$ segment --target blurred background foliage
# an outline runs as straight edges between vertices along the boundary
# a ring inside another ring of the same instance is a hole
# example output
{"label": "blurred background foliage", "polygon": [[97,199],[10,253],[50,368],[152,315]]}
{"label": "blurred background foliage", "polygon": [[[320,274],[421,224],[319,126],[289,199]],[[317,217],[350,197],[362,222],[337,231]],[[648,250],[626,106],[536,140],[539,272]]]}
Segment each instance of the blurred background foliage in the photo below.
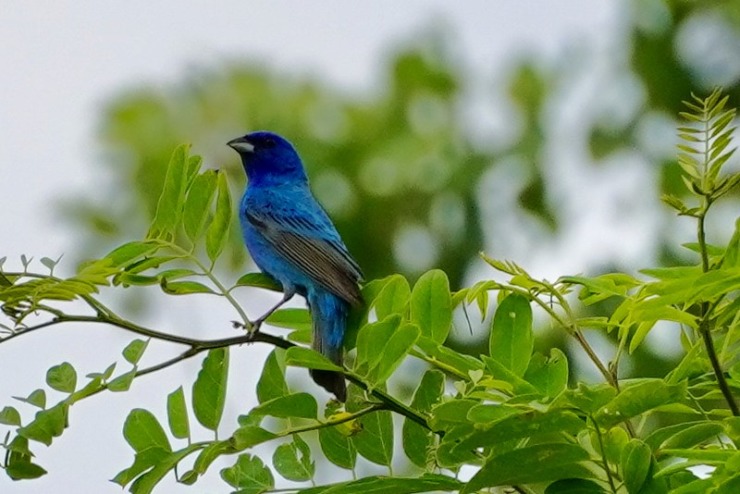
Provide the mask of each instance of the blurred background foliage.
{"label": "blurred background foliage", "polygon": [[[447,271],[454,289],[476,277],[474,260],[482,249],[494,257],[509,240],[504,233],[520,227],[511,217],[522,218],[552,238],[566,234],[561,227],[564,214],[555,191],[562,176],[552,172],[551,142],[572,109],[562,103],[564,86],[577,89],[580,77],[588,77],[591,63],[605,74],[577,120],[586,139],[571,139],[559,146],[582,146],[586,159],[593,168],[626,152],[641,155],[655,179],[633,193],[658,198],[662,192],[684,196],[674,149],[676,116],[691,92],[704,95],[715,85],[723,85],[733,107],[740,103],[740,1],[625,1],[620,39],[605,53],[592,53],[589,46],[577,46],[555,61],[545,61],[536,53],[514,54],[504,73],[486,77],[487,67],[470,67],[446,29],[432,28],[389,51],[379,79],[381,88],[362,94],[347,94],[315,78],[279,73],[267,66],[241,62],[192,71],[172,86],[134,88],[111,99],[101,119],[100,133],[106,165],[98,200],[70,199],[65,206],[79,226],[80,253],[92,255],[142,233],[154,211],[170,153],[179,143],[192,142],[194,153],[203,155],[207,166],[226,168],[238,198],[245,181],[237,156],[224,145],[227,140],[255,129],[270,129],[291,138],[305,161],[314,191],[334,219],[341,234],[370,279],[400,272],[412,278],[435,266]],[[617,269],[632,271],[655,261],[674,264],[681,261],[675,242],[668,243],[670,226],[653,231],[635,231],[635,235],[656,235],[656,252],[639,266],[624,266],[618,259],[608,260],[589,274]],[[672,357],[657,353],[632,359],[635,373],[661,376],[673,363]],[[228,257],[233,271],[249,270],[239,228],[235,223]],[[501,138],[478,125],[475,115],[488,112],[498,116],[507,137]],[[562,332],[551,332],[539,344],[563,346]],[[677,221],[666,208],[660,212],[667,226]],[[472,86],[483,77],[486,91],[476,93]],[[474,352],[481,353],[476,343],[457,341]],[[492,171],[497,179],[489,188],[482,185]],[[507,111],[496,109],[497,97]],[[515,259],[527,267],[527,259]]]}

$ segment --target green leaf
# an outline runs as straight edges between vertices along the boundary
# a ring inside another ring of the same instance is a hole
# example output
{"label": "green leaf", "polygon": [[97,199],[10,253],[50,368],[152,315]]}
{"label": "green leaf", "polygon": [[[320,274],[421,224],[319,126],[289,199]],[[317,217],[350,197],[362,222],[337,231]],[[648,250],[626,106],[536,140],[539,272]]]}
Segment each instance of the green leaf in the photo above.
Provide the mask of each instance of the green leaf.
{"label": "green leaf", "polygon": [[55,260],[48,257],[41,257],[40,262],[52,272],[53,272],[54,267],[58,264],[61,259],[62,256]]}
{"label": "green leaf", "polygon": [[4,441],[6,445],[5,447],[11,458],[14,456],[19,461],[28,461],[33,455],[29,448],[29,443],[28,439],[20,435],[16,435],[10,442]]}
{"label": "green leaf", "polygon": [[517,376],[523,376],[528,366],[533,348],[532,312],[529,300],[519,294],[510,294],[500,303],[494,316],[489,345],[490,355]]}
{"label": "green leaf", "polygon": [[613,399],[616,395],[616,390],[608,384],[587,385],[583,383],[578,383],[577,387],[573,389],[566,389],[557,399],[553,406],[559,406],[581,410],[588,414],[594,413]]}
{"label": "green leaf", "polygon": [[171,282],[166,279],[168,278],[162,278],[160,282],[160,286],[165,293],[173,295],[180,295],[198,293],[214,294],[215,292],[207,286],[201,283],[193,281],[175,281]]}
{"label": "green leaf", "polygon": [[[615,465],[619,465],[621,460],[621,455],[630,438],[626,430],[618,425],[606,431],[601,433],[601,440],[592,428],[590,432],[592,448],[597,451],[602,450],[607,461]],[[601,445],[603,443],[603,449]]]}
{"label": "green leaf", "polygon": [[9,463],[5,470],[6,474],[13,480],[26,480],[39,478],[47,473],[47,472],[44,468],[29,461],[15,461]]}
{"label": "green leaf", "polygon": [[312,327],[311,317],[308,311],[309,310],[297,308],[288,308],[275,311],[267,318],[265,322],[273,326],[290,329],[303,330],[310,330]]}
{"label": "green leaf", "polygon": [[150,494],[163,478],[171,471],[177,467],[181,460],[197,450],[200,446],[195,443],[175,452],[165,454],[158,458],[153,467],[134,481],[129,490],[134,494]]}
{"label": "green leaf", "polygon": [[180,145],[174,151],[169,162],[166,173],[162,191],[158,201],[156,212],[146,238],[158,238],[168,240],[174,239],[174,233],[178,225],[185,197],[187,182],[187,165],[188,145]]}
{"label": "green leaf", "polygon": [[305,347],[291,347],[286,352],[285,364],[289,366],[300,367],[322,370],[341,371],[342,369],[317,352]]}
{"label": "green leaf", "polygon": [[275,434],[260,427],[252,425],[245,425],[237,429],[229,440],[235,450],[240,451],[273,439],[277,437]]}
{"label": "green leaf", "polygon": [[[429,464],[428,457],[435,435],[430,431],[408,419],[404,419],[402,434],[402,442],[404,451],[408,458],[416,465],[425,469]],[[440,399],[444,392],[445,378],[444,374],[438,370],[428,369],[422,377],[421,381],[414,394],[411,404],[411,408],[423,414],[431,413],[432,408]]]}
{"label": "green leaf", "polygon": [[180,268],[173,268],[175,269],[170,269],[159,272],[156,277],[161,284],[162,278],[169,282],[182,278],[193,276],[197,276],[200,274],[190,269]]}
{"label": "green leaf", "polygon": [[180,439],[190,438],[189,421],[183,387],[181,386],[168,395],[167,404],[168,421],[170,430],[173,436]]}
{"label": "green leaf", "polygon": [[207,170],[195,177],[188,191],[187,198],[184,205],[183,214],[183,226],[186,234],[190,240],[194,243],[203,235],[205,224],[209,214],[212,201],[216,191],[217,179],[217,174],[216,170]]}
{"label": "green leaf", "polygon": [[219,171],[217,181],[218,191],[215,214],[206,232],[206,253],[213,264],[221,253],[228,238],[228,233],[231,222],[232,214],[232,208],[230,192],[225,172]]}
{"label": "green leaf", "polygon": [[42,467],[31,463],[32,455],[28,447],[28,439],[22,436],[18,435],[7,445],[6,462],[5,467],[7,475],[14,480],[30,479],[37,478],[47,473]]}
{"label": "green leaf", "polygon": [[689,449],[666,449],[661,452],[667,456],[672,456],[689,460],[695,460],[703,463],[716,465],[725,463],[739,456],[736,450],[707,449],[691,448]]}
{"label": "green leaf", "polygon": [[496,359],[486,356],[482,356],[483,361],[493,377],[495,379],[501,380],[512,385],[514,391],[516,395],[527,394],[538,394],[538,389],[521,377],[517,375]]}
{"label": "green leaf", "polygon": [[383,356],[383,350],[388,342],[399,326],[401,318],[397,315],[392,315],[382,320],[373,323],[367,324],[360,329],[356,337],[357,356],[355,363],[355,368],[358,373],[365,375],[372,369],[378,365]]}
{"label": "green leaf", "polygon": [[387,281],[376,297],[373,304],[376,312],[377,319],[380,321],[391,315],[396,314],[404,315],[408,304],[411,292],[408,282],[403,276],[397,274],[388,277]]}
{"label": "green leaf", "polygon": [[337,426],[332,427],[325,427],[318,430],[319,441],[322,451],[328,460],[339,467],[350,470],[355,468],[357,453],[352,441],[350,438],[340,432]]}
{"label": "green leaf", "polygon": [[626,386],[610,401],[597,411],[594,418],[600,426],[608,428],[629,419],[656,408],[667,404],[681,402],[686,395],[687,389],[686,383],[670,385],[659,379],[646,379],[641,382],[630,386]]}
{"label": "green leaf", "polygon": [[124,359],[133,365],[137,365],[143,354],[148,344],[148,340],[135,339],[128,344],[125,348],[122,353]]}
{"label": "green leaf", "polygon": [[485,429],[460,442],[456,448],[470,450],[480,447],[484,447],[508,441],[527,438],[533,438],[546,434],[557,433],[576,434],[585,428],[585,423],[572,412],[558,409],[554,409],[545,413],[533,411],[508,415],[492,423]]}
{"label": "green leaf", "polygon": [[380,411],[365,415],[359,419],[363,429],[353,437],[353,443],[360,455],[372,462],[380,465],[389,466],[392,464],[393,451],[393,426],[391,413],[387,411]]}
{"label": "green leaf", "polygon": [[400,365],[419,337],[420,331],[418,327],[414,324],[405,323],[395,331],[385,345],[382,352],[382,358],[378,361],[376,366],[370,371],[370,379],[375,385],[384,383]]}
{"label": "green leaf", "polygon": [[112,267],[119,268],[127,266],[144,257],[151,255],[159,249],[159,246],[154,242],[146,240],[144,241],[134,241],[126,243],[116,248],[105,256],[103,259],[109,261]]}
{"label": "green leaf", "polygon": [[123,429],[123,434],[125,439],[135,452],[140,453],[154,454],[155,457],[160,457],[172,452],[170,444],[164,430],[157,419],[150,411],[143,409],[133,409],[128,415],[125,421]]}
{"label": "green leaf", "polygon": [[740,417],[726,417],[723,422],[726,428],[726,433],[734,442],[739,443],[740,441]]}
{"label": "green leaf", "polygon": [[161,459],[166,457],[168,453],[160,448],[155,450],[152,450],[148,453],[136,453],[135,455],[133,464],[129,467],[117,473],[111,481],[123,487],[124,487],[143,473],[152,468],[154,464]]}
{"label": "green leaf", "polygon": [[219,441],[211,442],[204,448],[199,453],[193,465],[193,470],[196,474],[200,475],[204,474],[212,463],[222,455],[225,454],[233,453],[234,449],[228,440],[226,441]]}
{"label": "green leaf", "polygon": [[311,395],[307,393],[295,393],[271,399],[252,409],[251,414],[267,415],[282,418],[291,418],[293,417],[311,419],[316,419],[318,414],[318,407],[315,398]]}
{"label": "green leaf", "polygon": [[269,275],[261,272],[254,272],[252,273],[248,273],[242,276],[236,281],[235,286],[241,286],[261,288],[278,292],[282,292],[283,288],[281,284]]}
{"label": "green leaf", "polygon": [[479,403],[472,406],[466,412],[466,420],[480,428],[486,428],[490,426],[495,422],[498,422],[505,418],[524,413],[520,409],[504,404]]}
{"label": "green leaf", "polygon": [[37,389],[32,392],[26,398],[16,397],[12,397],[15,399],[22,402],[27,403],[42,409],[46,407],[46,392],[42,389]]}
{"label": "green leaf", "polygon": [[725,432],[725,428],[721,423],[711,422],[704,422],[693,424],[688,424],[684,422],[681,429],[672,434],[668,437],[660,444],[659,449],[677,449],[690,448],[698,445],[706,441],[713,440]]}
{"label": "green leaf", "polygon": [[470,409],[480,402],[469,399],[452,399],[433,407],[433,411],[430,423],[433,429],[449,429],[457,425],[463,424],[467,425],[471,422],[467,417]]}
{"label": "green leaf", "polygon": [[308,444],[300,438],[299,434],[293,434],[293,443],[286,443],[282,444],[275,449],[273,456],[273,465],[279,474],[289,480],[296,482],[303,482],[312,479],[315,473],[315,464],[311,459],[311,452]]}
{"label": "green leaf", "polygon": [[726,248],[722,266],[730,268],[736,268],[740,267],[740,217],[737,217],[735,224],[735,230]]}
{"label": "green leaf", "polygon": [[65,393],[71,393],[75,391],[77,382],[77,374],[73,366],[67,362],[63,362],[62,364],[49,368],[46,375],[46,383],[53,389]]}
{"label": "green leaf", "polygon": [[120,285],[124,287],[133,286],[147,286],[157,284],[161,281],[157,276],[149,276],[125,272],[121,272],[113,277],[112,282],[114,286]]}
{"label": "green leaf", "polygon": [[247,454],[241,454],[233,466],[221,470],[221,478],[231,486],[240,489],[238,494],[258,494],[273,489],[274,485],[274,479],[271,472],[258,457]]}
{"label": "green leaf", "polygon": [[461,353],[434,342],[430,339],[422,336],[417,341],[417,347],[430,357],[430,361],[435,362],[439,362],[443,367],[447,367],[456,370],[458,374],[467,375],[472,371],[483,369],[484,365],[481,361],[473,357]]}
{"label": "green leaf", "polygon": [[444,343],[449,333],[452,322],[452,301],[450,292],[449,281],[446,274],[440,270],[431,270],[421,276],[414,286],[410,299],[410,307],[411,321],[416,323],[421,330],[423,335],[438,343]]}
{"label": "green leaf", "polygon": [[132,369],[132,370],[120,375],[113,379],[109,381],[107,387],[110,391],[115,392],[121,392],[126,391],[130,388],[133,381],[136,376],[136,369]]}
{"label": "green leaf", "polygon": [[583,479],[563,479],[552,483],[545,490],[544,494],[604,494],[608,492],[594,481]]}
{"label": "green leaf", "polygon": [[638,439],[632,439],[623,449],[621,461],[622,474],[628,493],[633,494],[639,493],[646,482],[650,473],[652,460],[652,454],[649,447],[644,443]]}
{"label": "green leaf", "polygon": [[457,444],[459,442],[475,433],[475,429],[469,424],[462,424],[445,430],[445,435],[441,438],[437,447],[434,452],[434,462],[441,467],[446,468],[454,469],[471,464],[478,465],[482,462],[477,456],[475,451],[462,451],[458,450],[452,451]]}
{"label": "green leaf", "polygon": [[572,284],[577,284],[583,286],[578,298],[586,305],[591,305],[613,296],[624,297],[631,288],[638,286],[641,283],[633,277],[623,273],[609,273],[593,278],[574,276],[566,276],[559,279],[560,282]]}
{"label": "green leaf", "polygon": [[75,403],[104,389],[103,386],[103,379],[101,376],[97,376],[90,379],[87,384],[70,395],[66,401],[71,405]]}
{"label": "green leaf", "polygon": [[551,398],[555,397],[565,390],[567,386],[569,373],[567,357],[562,351],[556,348],[552,348],[550,352],[550,357],[548,358],[538,353],[534,354],[531,360],[524,376],[525,380],[537,388],[542,394]]}
{"label": "green leaf", "polygon": [[18,429],[18,434],[28,439],[40,442],[47,445],[51,445],[53,437],[60,437],[67,425],[68,411],[68,404],[61,402],[53,407],[37,412],[33,421],[25,426]]}
{"label": "green leaf", "polygon": [[16,408],[9,406],[5,406],[0,412],[0,424],[8,425],[13,426],[21,426],[21,417],[19,413]]}
{"label": "green leaf", "polygon": [[462,482],[444,475],[426,473],[419,477],[411,478],[380,476],[369,476],[356,480],[301,490],[303,494],[409,494],[437,492],[456,492],[463,486]]}
{"label": "green leaf", "polygon": [[[9,276],[1,272],[0,273],[0,288],[4,288],[12,286],[14,282],[19,278],[15,276]],[[0,260],[4,260],[6,258],[5,257],[1,258],[0,259]],[[0,267],[1,269],[1,265],[0,263]]]}
{"label": "green leaf", "polygon": [[203,161],[201,156],[196,155],[192,156],[189,156],[186,163],[185,171],[186,183],[188,187],[191,187],[200,170]]}
{"label": "green leaf", "polygon": [[[179,258],[178,256],[167,255],[163,256],[150,256],[148,255],[140,260],[133,262],[126,266],[125,271],[126,273],[139,274],[151,269],[158,268],[162,265]],[[157,242],[152,241],[152,245],[157,245]]]}
{"label": "green leaf", "polygon": [[199,475],[197,471],[193,470],[189,470],[178,477],[178,482],[185,485],[193,485],[198,481]]}
{"label": "green leaf", "polygon": [[281,349],[275,348],[268,356],[263,367],[262,373],[257,384],[257,396],[260,403],[284,396],[289,392],[285,379],[285,351]]}
{"label": "green leaf", "polygon": [[223,412],[226,394],[229,360],[229,351],[225,348],[210,350],[202,365],[192,389],[193,411],[196,418],[202,426],[215,432],[220,422]]}
{"label": "green leaf", "polygon": [[526,484],[572,478],[588,478],[594,476],[589,470],[578,462],[589,460],[589,454],[581,447],[573,444],[556,443],[552,444],[539,444],[510,451],[491,457],[471,479],[459,493],[466,494],[475,492],[483,488],[503,485]]}

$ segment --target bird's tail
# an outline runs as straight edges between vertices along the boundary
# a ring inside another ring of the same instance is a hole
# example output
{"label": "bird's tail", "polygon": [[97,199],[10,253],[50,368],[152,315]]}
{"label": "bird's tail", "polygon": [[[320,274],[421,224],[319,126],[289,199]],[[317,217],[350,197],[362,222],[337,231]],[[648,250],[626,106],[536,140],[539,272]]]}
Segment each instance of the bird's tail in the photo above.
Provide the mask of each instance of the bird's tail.
{"label": "bird's tail", "polygon": [[[317,351],[339,366],[343,366],[343,343],[349,307],[345,301],[328,292],[319,292],[308,296],[309,308],[312,316],[313,326],[313,349]],[[310,370],[311,376],[316,383],[335,395],[338,400],[342,402],[346,401],[346,387],[345,378],[341,373],[323,370]]]}

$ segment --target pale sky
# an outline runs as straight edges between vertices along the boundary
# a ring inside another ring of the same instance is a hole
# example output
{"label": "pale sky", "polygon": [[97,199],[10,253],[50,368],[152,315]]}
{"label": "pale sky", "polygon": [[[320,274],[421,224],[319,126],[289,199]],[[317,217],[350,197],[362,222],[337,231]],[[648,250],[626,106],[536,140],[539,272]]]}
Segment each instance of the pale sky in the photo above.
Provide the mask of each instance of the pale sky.
{"label": "pale sky", "polygon": [[[480,76],[495,80],[496,70],[522,51],[556,57],[577,43],[602,43],[616,35],[619,2],[583,0],[522,2],[515,0],[452,2],[436,0],[356,2],[238,1],[149,2],[138,0],[120,3],[93,1],[36,1],[4,0],[0,13],[0,178],[2,189],[0,216],[3,234],[0,257],[8,256],[6,267],[17,267],[19,255],[58,257],[73,245],[72,233],[55,223],[56,201],[72,192],[93,194],[100,149],[94,138],[101,104],[127,88],[174,83],[193,67],[211,67],[238,58],[258,60],[288,73],[313,75],[348,91],[371,88],[378,84],[377,72],[389,47],[435,22],[446,24],[457,38],[465,60]],[[140,380],[129,393],[100,395],[71,408],[70,427],[49,449],[33,444],[39,463],[50,472],[42,479],[15,483],[0,475],[0,492],[13,494],[42,492],[119,493],[121,488],[107,481],[134,459],[120,432],[127,411],[138,406],[151,409],[164,421],[166,394],[182,383],[188,391],[197,371],[199,359]],[[114,360],[131,336],[100,328],[59,328],[0,345],[0,405],[22,406],[10,398],[42,386],[47,367],[68,359],[82,374],[101,370]],[[228,428],[249,405],[254,387],[249,362],[265,349],[234,348],[229,408],[223,422]],[[171,301],[172,311],[146,322],[161,329],[215,337],[203,328],[213,322],[213,310],[208,301],[196,304]],[[179,486],[169,477],[157,492],[227,492],[227,486],[217,477],[220,466],[214,465],[210,475],[194,488]],[[163,346],[149,356],[151,364],[173,349]],[[259,313],[260,302],[245,301],[247,308]],[[228,334],[229,328],[218,322],[219,335]]]}

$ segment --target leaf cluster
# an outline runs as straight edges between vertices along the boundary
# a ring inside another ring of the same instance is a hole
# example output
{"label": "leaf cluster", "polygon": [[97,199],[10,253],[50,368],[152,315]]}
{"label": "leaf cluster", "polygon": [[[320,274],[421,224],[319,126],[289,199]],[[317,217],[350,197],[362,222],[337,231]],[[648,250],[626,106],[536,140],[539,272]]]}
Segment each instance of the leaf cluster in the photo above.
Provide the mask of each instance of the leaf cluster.
{"label": "leaf cluster", "polygon": [[[101,258],[84,263],[71,278],[58,278],[52,272],[57,261],[42,259],[48,273],[30,272],[31,260],[24,258],[22,272],[0,270],[0,302],[7,321],[0,345],[43,328],[70,323],[103,323],[138,335],[121,353],[128,369],[116,374],[118,362],[89,375],[81,386],[75,367],[66,361],[48,370],[45,385],[0,411],[0,423],[10,428],[1,445],[7,452],[1,466],[12,480],[37,478],[47,472],[34,461],[31,444],[49,445],[66,430],[73,404],[99,394],[127,391],[136,379],[201,354],[206,354],[188,392],[182,385],[162,399],[167,425],[151,410],[133,408],[122,427],[124,439],[133,450],[133,461],[112,479],[135,494],[152,493],[168,474],[184,485],[196,484],[218,459],[233,457],[233,463],[218,473],[235,494],[270,492],[289,482],[301,493],[321,493],[458,491],[465,494],[507,486],[520,492],[565,493],[735,493],[740,482],[740,420],[735,397],[740,386],[740,220],[728,245],[715,247],[706,242],[703,222],[711,206],[736,179],[721,170],[730,157],[727,101],[716,93],[690,103],[686,119],[699,125],[697,133],[681,127],[682,139],[702,145],[680,147],[686,182],[698,205],[675,208],[697,222],[697,242],[685,246],[697,255],[696,265],[642,270],[642,274],[610,273],[594,276],[563,276],[553,282],[537,278],[515,263],[481,256],[505,281],[486,280],[453,292],[447,275],[438,269],[426,272],[413,285],[401,274],[371,281],[362,287],[366,307],[350,315],[352,331],[346,336],[347,362],[342,368],[310,349],[310,315],[303,309],[279,309],[266,322],[289,331],[285,339],[255,329],[233,294],[235,288],[280,289],[272,279],[252,272],[226,284],[213,271],[223,251],[233,213],[228,183],[221,172],[201,169],[201,160],[180,146],[173,152],[154,220],[145,238],[126,243]],[[150,284],[173,296],[213,296],[229,302],[245,334],[218,340],[197,340],[144,327],[114,312],[99,299],[101,290],[147,289]],[[258,403],[230,424],[222,421],[228,394],[230,347],[256,341],[276,346],[265,362],[254,392]],[[620,373],[620,360],[638,349],[659,321],[679,325],[684,354],[677,366],[663,377],[625,379]],[[290,367],[341,371],[351,383],[346,406],[332,401],[322,404],[308,391],[290,388],[286,375]],[[571,383],[574,357],[554,347],[544,354],[536,351],[534,322],[540,313],[571,340],[585,362],[595,367],[603,379],[594,383]],[[487,327],[487,352],[470,356],[444,345],[455,325],[475,305],[484,316],[494,304],[496,309]],[[151,339],[186,347],[174,358],[145,367],[140,364]],[[348,472],[348,479],[327,485],[305,485],[319,477],[319,457]],[[592,348],[587,332],[598,332],[618,342],[607,358]],[[366,461],[387,468],[389,476],[356,477]],[[613,301],[609,313],[584,315],[583,308]],[[70,300],[82,301],[88,312],[71,313]],[[707,476],[698,477],[691,468],[699,465],[714,468]],[[464,467],[474,469],[467,482],[458,475]],[[254,452],[272,446],[272,458]],[[399,463],[404,465],[404,477],[393,474]],[[400,389],[406,386],[412,390],[405,400]],[[49,405],[51,392],[61,400]]]}

